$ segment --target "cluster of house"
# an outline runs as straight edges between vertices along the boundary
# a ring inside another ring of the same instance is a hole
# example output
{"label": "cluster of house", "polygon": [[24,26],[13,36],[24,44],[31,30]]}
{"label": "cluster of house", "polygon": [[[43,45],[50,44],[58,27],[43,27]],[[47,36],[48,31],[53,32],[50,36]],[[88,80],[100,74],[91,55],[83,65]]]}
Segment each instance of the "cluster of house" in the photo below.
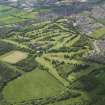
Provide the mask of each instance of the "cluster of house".
{"label": "cluster of house", "polygon": [[80,27],[81,31],[85,32],[83,33],[91,34],[91,32],[99,28],[105,27],[104,25],[105,23],[104,24],[105,18],[105,4],[100,5],[102,6],[97,6],[93,7],[90,11],[84,11],[83,13],[75,14],[72,16],[74,18],[75,22],[74,22],[76,25]]}

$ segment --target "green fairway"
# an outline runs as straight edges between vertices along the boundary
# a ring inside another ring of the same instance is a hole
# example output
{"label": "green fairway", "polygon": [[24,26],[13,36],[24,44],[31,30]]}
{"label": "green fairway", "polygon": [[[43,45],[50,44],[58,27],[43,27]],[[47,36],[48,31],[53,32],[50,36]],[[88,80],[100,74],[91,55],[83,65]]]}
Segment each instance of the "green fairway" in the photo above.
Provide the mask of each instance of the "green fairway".
{"label": "green fairway", "polygon": [[33,71],[29,73],[28,73],[17,79],[11,82],[5,87],[3,92],[4,96],[4,97],[8,102],[13,103],[17,102],[26,101],[30,99],[44,97],[53,96],[59,94],[60,92],[64,90],[63,84],[62,86],[59,81],[58,81],[50,75],[50,74],[45,71],[43,71],[38,69]]}

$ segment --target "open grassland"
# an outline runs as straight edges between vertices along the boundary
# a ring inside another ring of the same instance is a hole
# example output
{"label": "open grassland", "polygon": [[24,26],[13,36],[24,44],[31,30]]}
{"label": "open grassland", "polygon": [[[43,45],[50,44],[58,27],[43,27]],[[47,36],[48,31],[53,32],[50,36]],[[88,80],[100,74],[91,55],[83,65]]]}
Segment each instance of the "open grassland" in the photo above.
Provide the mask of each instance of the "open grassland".
{"label": "open grassland", "polygon": [[17,79],[9,83],[4,89],[3,93],[5,98],[8,102],[12,102],[14,103],[24,101],[26,101],[30,99],[34,99],[37,98],[35,99],[46,97],[47,97],[51,96],[49,97],[59,94],[62,90],[63,92],[64,88],[59,82],[60,81],[58,81],[48,73],[46,71],[42,71],[42,70],[37,69],[33,71],[24,75]]}
{"label": "open grassland", "polygon": [[30,19],[34,19],[36,14],[36,12],[31,12],[20,9],[19,9],[12,7],[8,6],[0,5],[0,25],[5,25],[9,24],[7,25],[13,24],[24,21]]}

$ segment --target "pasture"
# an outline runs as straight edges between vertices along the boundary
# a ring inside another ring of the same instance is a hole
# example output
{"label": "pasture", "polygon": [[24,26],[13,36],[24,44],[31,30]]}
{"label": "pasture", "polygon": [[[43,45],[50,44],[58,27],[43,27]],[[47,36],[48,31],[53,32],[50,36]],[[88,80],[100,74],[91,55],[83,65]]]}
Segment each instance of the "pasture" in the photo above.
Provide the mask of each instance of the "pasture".
{"label": "pasture", "polygon": [[25,101],[32,99],[37,99],[43,97],[41,98],[45,97],[54,96],[58,94],[64,90],[65,88],[62,84],[48,73],[45,71],[41,71],[43,70],[36,69],[29,73],[25,74],[17,79],[13,81],[12,81],[5,87],[3,92],[4,96],[4,97],[8,102],[13,103]]}
{"label": "pasture", "polygon": [[10,6],[6,6],[0,5],[0,25],[8,25],[20,22],[24,21],[28,19],[33,19],[34,17],[37,13],[38,12],[31,12],[20,9],[14,8]]}

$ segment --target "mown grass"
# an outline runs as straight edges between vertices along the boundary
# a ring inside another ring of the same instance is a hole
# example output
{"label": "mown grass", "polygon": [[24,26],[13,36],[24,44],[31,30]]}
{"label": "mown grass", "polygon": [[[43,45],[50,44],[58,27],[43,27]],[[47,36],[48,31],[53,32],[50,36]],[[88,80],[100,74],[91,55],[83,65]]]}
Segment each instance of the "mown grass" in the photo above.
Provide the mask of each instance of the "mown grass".
{"label": "mown grass", "polygon": [[64,90],[63,84],[62,86],[59,81],[58,81],[54,78],[48,73],[46,71],[42,71],[42,70],[37,69],[29,73],[25,74],[19,78],[13,81],[12,81],[5,87],[3,92],[4,96],[4,97],[8,102],[13,103],[30,100],[31,99],[35,99],[35,98],[37,99],[42,97],[46,97],[53,96],[58,94],[62,91]]}
{"label": "mown grass", "polygon": [[105,28],[101,28],[96,30],[92,33],[92,37],[96,39],[100,39],[104,37],[105,35]]}
{"label": "mown grass", "polygon": [[[91,48],[88,37],[79,33],[75,33],[77,32],[71,25],[70,29],[63,23],[59,21],[59,23],[46,21],[47,22],[38,23],[26,27],[18,32],[14,32],[14,37],[12,36],[6,39],[3,39],[4,42],[10,42],[10,43],[19,47],[23,47],[26,49],[30,49],[34,50],[34,54],[36,54],[35,60],[37,64],[38,69],[26,74],[23,74],[23,76],[15,80],[10,82],[4,89],[3,93],[4,97],[7,101],[12,103],[24,101],[27,102],[31,99],[38,99],[41,97],[50,97],[54,96],[58,94],[63,90],[68,87],[70,91],[74,91],[81,94],[82,95],[77,98],[61,100],[58,103],[55,99],[55,103],[49,104],[50,105],[87,105],[86,102],[89,103],[89,98],[92,102],[92,98],[96,95],[95,94],[90,92],[96,87],[96,85],[92,79],[93,79],[92,72],[96,76],[95,72],[100,71],[100,68],[103,68],[103,65],[96,63],[92,62],[89,60],[85,59],[87,55],[88,51],[90,51]],[[105,29],[100,29],[95,32],[94,33],[93,37],[97,39],[103,37]],[[31,39],[28,42],[24,40],[20,41],[20,40],[23,35],[24,32],[24,34],[26,39],[29,38]],[[95,78],[95,82],[99,81],[98,77],[97,80]],[[19,33],[19,37],[15,36]],[[103,75],[102,80],[100,77],[101,82],[104,77]],[[45,71],[40,71],[43,70]]]}
{"label": "mown grass", "polygon": [[30,12],[23,10],[15,8],[8,6],[0,5],[0,25],[4,25],[7,24],[5,25],[10,24],[8,25],[15,23],[24,21],[28,19],[34,19],[37,12]]}

